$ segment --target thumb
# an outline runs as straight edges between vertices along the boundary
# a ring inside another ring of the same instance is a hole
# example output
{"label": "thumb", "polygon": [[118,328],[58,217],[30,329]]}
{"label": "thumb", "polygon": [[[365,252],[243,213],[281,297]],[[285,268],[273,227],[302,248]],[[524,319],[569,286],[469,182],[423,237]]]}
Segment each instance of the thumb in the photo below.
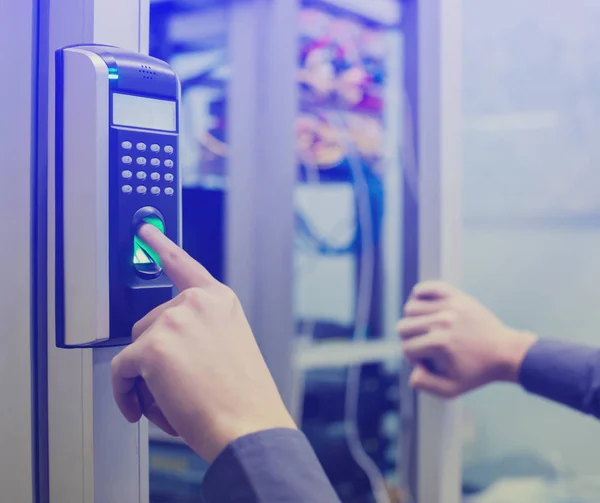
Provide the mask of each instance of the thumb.
{"label": "thumb", "polygon": [[409,382],[410,386],[421,391],[427,392],[442,398],[455,398],[458,394],[458,387],[456,382],[452,380],[433,373],[428,370],[427,367],[421,364],[417,364],[411,373]]}

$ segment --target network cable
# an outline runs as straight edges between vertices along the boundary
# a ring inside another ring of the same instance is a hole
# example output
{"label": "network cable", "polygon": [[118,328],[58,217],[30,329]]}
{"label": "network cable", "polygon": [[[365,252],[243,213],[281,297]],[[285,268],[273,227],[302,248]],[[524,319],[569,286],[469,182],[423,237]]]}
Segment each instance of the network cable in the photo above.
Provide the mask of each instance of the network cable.
{"label": "network cable", "polygon": [[[297,244],[306,249],[312,250],[318,255],[337,255],[360,252],[360,260],[355,325],[353,340],[367,340],[371,310],[371,301],[374,285],[375,244],[380,238],[383,209],[378,207],[371,194],[373,188],[363,170],[362,162],[358,161],[359,155],[346,132],[347,124],[341,113],[337,119],[339,131],[343,131],[344,141],[347,154],[346,158],[351,172],[356,200],[357,216],[357,230],[352,241],[344,246],[334,246],[317,236],[308,222],[300,213],[296,214]],[[348,447],[353,458],[368,477],[376,503],[391,503],[384,476],[363,447],[357,430],[361,372],[363,367],[359,364],[349,366],[346,382],[346,389],[344,405],[344,422]],[[316,166],[307,166],[307,183],[311,185],[320,183],[319,171]],[[296,394],[301,397],[304,386],[304,379],[300,371],[296,378]],[[314,323],[304,332],[307,339],[313,339]],[[298,406],[296,413],[300,415],[302,407]]]}
{"label": "network cable", "polygon": [[[306,382],[305,375],[305,371],[301,369],[296,369],[295,372],[293,387],[294,401],[292,414],[298,425],[301,425],[303,414],[305,388]],[[311,165],[306,165],[307,179],[307,183],[311,185],[320,185],[320,174],[317,166]],[[305,330],[301,337],[312,341],[314,338],[314,332],[316,324],[316,321],[312,321],[307,330]]]}

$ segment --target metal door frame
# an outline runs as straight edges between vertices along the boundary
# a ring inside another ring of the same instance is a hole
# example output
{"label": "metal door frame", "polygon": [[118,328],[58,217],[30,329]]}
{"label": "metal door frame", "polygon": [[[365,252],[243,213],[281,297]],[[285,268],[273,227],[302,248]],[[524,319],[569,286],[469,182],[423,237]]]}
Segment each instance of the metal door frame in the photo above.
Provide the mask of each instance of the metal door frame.
{"label": "metal door frame", "polygon": [[[462,0],[415,0],[416,6],[418,84],[415,102],[418,108],[418,125],[419,217],[419,279],[442,279],[458,286],[460,279],[460,248],[462,223],[461,206],[462,134]],[[420,393],[418,397],[417,466],[418,501],[422,503],[459,503],[462,499],[462,445],[460,404],[456,401],[442,400]]]}
{"label": "metal door frame", "polygon": [[[144,53],[148,53],[149,9],[148,0],[61,0],[52,4],[47,21],[48,37],[43,57],[48,59],[48,120],[47,124],[48,180],[48,331],[47,335],[48,365],[48,408],[49,502],[116,503],[147,503],[149,498],[148,469],[148,441],[147,422],[143,419],[139,424],[130,425],[122,417],[113,401],[109,364],[120,348],[80,349],[58,350],[55,345],[54,322],[54,191],[53,180],[54,158],[54,51],[59,47],[81,43],[108,44]],[[40,82],[40,89],[44,89],[46,82]]]}
{"label": "metal door frame", "polygon": [[229,30],[229,52],[232,70],[229,88],[228,134],[230,139],[229,176],[227,199],[226,278],[241,300],[269,368],[287,405],[291,406],[293,391],[291,367],[294,332],[293,313],[293,262],[295,165],[294,128],[297,107],[296,88],[297,0],[253,0],[249,2],[232,2]]}
{"label": "metal door frame", "polygon": [[32,185],[34,181],[35,151],[34,132],[35,122],[34,88],[36,79],[36,45],[37,1],[8,0],[0,3],[0,64],[3,76],[0,97],[0,144],[3,156],[0,162],[0,171],[3,180],[0,184],[0,213],[3,217],[3,233],[0,247],[1,281],[0,288],[0,344],[2,348],[0,355],[0,394],[2,401],[0,412],[0,482],[3,500],[31,502],[37,490],[37,479],[34,466],[36,457],[35,424],[36,407],[35,398],[35,376],[32,363],[35,359],[35,347],[32,329],[36,314],[32,287],[35,256],[32,252],[33,237],[32,220]]}

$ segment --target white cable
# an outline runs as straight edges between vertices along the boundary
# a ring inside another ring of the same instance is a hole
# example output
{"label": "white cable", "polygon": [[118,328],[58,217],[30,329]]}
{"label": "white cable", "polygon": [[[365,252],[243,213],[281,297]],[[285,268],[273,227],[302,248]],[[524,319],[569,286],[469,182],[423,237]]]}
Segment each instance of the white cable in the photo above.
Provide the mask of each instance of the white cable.
{"label": "white cable", "polygon": [[[306,371],[303,369],[295,369],[294,390],[295,396],[293,410],[292,414],[298,426],[301,428],[304,408],[304,398],[306,383]],[[308,160],[304,161],[306,174],[306,179],[307,185],[314,185],[318,186],[320,183],[320,174],[318,166],[311,164],[310,165]],[[314,338],[314,333],[316,325],[316,320],[312,320],[306,329],[302,331],[301,338],[312,342]],[[302,346],[302,341],[298,341],[301,348]],[[318,256],[318,251],[314,253]]]}
{"label": "white cable", "polygon": [[[375,249],[372,237],[373,230],[368,183],[362,171],[362,166],[356,161],[358,155],[346,131],[347,125],[345,119],[340,114],[338,128],[341,133],[346,147],[348,161],[355,184],[355,191],[357,195],[357,203],[358,219],[361,230],[361,255],[360,274],[358,282],[357,305],[353,340],[367,340],[374,280],[373,273],[375,262]],[[371,486],[376,503],[391,503],[387,489],[384,476],[365,450],[361,442],[357,429],[360,388],[361,364],[350,366],[347,374],[344,413],[344,422],[349,450],[352,456],[359,466],[366,474]],[[308,184],[320,184],[318,166],[310,166],[305,162]],[[304,387],[304,373],[297,375],[296,384],[300,389]],[[314,322],[309,331],[305,332],[311,340],[314,335]],[[302,406],[298,406],[297,413],[301,414]]]}
{"label": "white cable", "polygon": [[[336,114],[339,130],[342,134],[346,149],[348,163],[356,186],[358,220],[361,231],[361,256],[360,273],[358,282],[357,305],[355,322],[354,341],[367,339],[374,279],[373,274],[375,259],[375,249],[373,241],[373,228],[368,183],[362,171],[362,166],[356,162],[358,155],[346,130],[348,126],[344,117],[340,114]],[[350,366],[348,373],[346,387],[344,418],[348,446],[352,456],[368,477],[376,503],[391,503],[385,482],[385,478],[374,461],[366,452],[360,440],[357,429],[360,388],[361,364]]]}

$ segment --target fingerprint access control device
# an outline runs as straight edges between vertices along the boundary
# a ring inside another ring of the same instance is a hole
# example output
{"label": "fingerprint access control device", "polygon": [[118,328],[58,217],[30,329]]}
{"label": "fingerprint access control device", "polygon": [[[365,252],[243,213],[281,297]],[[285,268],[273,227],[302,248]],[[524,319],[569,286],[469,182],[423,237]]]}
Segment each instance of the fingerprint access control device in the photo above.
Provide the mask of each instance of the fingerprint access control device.
{"label": "fingerprint access control device", "polygon": [[130,342],[133,325],[146,314],[172,297],[173,285],[164,273],[159,255],[139,237],[138,231],[143,224],[153,225],[173,241],[181,244],[181,189],[178,156],[180,83],[172,68],[164,62],[142,54],[102,45],[79,45],[62,48],[56,52],[56,161],[55,170],[56,254],[56,345],[62,348],[74,348],[123,345]]}

